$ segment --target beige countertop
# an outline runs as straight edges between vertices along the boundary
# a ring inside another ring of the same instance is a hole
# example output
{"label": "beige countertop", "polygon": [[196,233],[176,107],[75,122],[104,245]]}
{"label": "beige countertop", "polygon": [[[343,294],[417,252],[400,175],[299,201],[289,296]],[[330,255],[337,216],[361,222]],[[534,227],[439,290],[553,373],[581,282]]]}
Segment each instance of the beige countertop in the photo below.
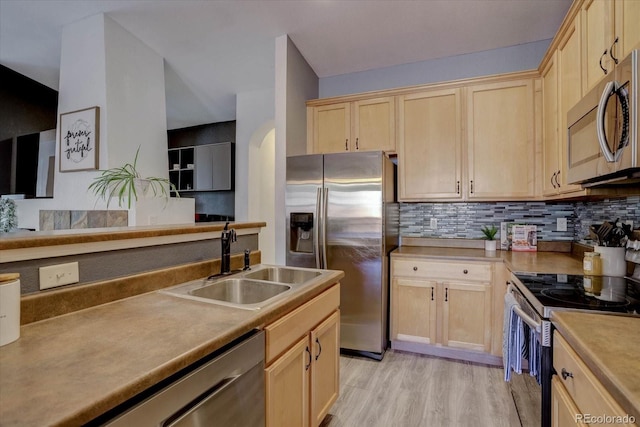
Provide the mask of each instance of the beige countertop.
{"label": "beige countertop", "polygon": [[251,311],[188,300],[156,292],[152,292],[21,326],[21,339],[0,348],[0,424],[27,426],[58,425],[79,425],[92,419],[255,328],[261,328],[319,294],[345,275],[339,271],[332,271],[326,276],[315,279],[307,286],[296,291],[289,297],[262,310]]}
{"label": "beige countertop", "polygon": [[640,318],[611,315],[594,314],[577,312],[553,312],[551,318],[558,331],[566,340],[612,396],[627,413],[640,421]]}
{"label": "beige countertop", "polygon": [[391,253],[391,257],[419,257],[441,259],[445,260],[484,261],[504,262],[511,272],[559,273],[566,274],[582,274],[582,260],[574,257],[570,253],[552,252],[523,252],[503,251],[487,252],[483,249],[421,246],[401,246]]}

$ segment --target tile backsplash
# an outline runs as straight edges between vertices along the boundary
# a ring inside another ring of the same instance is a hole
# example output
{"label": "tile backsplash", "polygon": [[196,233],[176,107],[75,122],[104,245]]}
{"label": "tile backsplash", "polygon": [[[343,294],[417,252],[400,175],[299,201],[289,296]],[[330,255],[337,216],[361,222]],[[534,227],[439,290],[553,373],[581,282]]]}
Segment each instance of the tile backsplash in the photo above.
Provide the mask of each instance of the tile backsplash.
{"label": "tile backsplash", "polygon": [[[494,225],[499,228],[500,222],[509,221],[537,225],[538,239],[548,241],[564,241],[583,240],[588,234],[588,227],[593,223],[600,223],[604,220],[633,220],[636,228],[640,225],[640,196],[618,199],[607,199],[595,202],[508,202],[486,203],[400,203],[400,235],[407,237],[432,237],[477,239],[483,236],[480,230],[484,225]],[[556,231],[557,218],[567,218],[567,232]],[[431,228],[431,218],[437,219],[437,228]]]}
{"label": "tile backsplash", "polygon": [[98,228],[109,227],[120,227],[128,225],[128,211],[124,210],[40,210],[39,215],[39,231],[75,229]]}

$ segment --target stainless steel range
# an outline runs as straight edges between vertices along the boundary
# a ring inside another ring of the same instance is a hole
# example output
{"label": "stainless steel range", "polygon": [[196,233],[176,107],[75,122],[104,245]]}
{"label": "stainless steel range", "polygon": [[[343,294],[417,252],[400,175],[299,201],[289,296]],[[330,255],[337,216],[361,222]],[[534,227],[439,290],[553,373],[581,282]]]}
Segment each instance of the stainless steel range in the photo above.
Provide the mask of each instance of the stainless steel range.
{"label": "stainless steel range", "polygon": [[514,308],[519,316],[532,328],[539,332],[541,345],[541,373],[542,409],[541,426],[546,427],[551,425],[551,379],[553,372],[552,326],[550,319],[552,312],[558,310],[572,310],[625,315],[640,316],[640,280],[632,278],[599,276],[594,277],[577,275],[554,274],[513,273],[507,291],[512,293],[519,305]]}

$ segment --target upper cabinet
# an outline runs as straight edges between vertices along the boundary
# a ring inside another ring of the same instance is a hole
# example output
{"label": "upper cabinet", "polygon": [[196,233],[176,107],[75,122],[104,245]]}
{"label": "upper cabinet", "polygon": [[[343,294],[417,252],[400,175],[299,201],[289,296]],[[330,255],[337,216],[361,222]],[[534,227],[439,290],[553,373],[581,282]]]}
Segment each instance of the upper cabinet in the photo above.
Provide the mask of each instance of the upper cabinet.
{"label": "upper cabinet", "polygon": [[462,199],[461,181],[462,145],[462,109],[461,88],[444,90],[434,90],[399,96],[398,134],[399,199],[409,201],[435,198]]}
{"label": "upper cabinet", "polygon": [[535,125],[534,78],[513,81],[474,85],[467,88],[467,134],[469,186],[468,191],[469,199],[530,199],[535,197]]}
{"label": "upper cabinet", "polygon": [[593,88],[604,75],[612,71],[618,61],[626,57],[634,47],[637,48],[640,43],[640,3],[636,0],[585,0],[577,18],[581,20],[582,26],[581,32],[583,60],[582,64],[583,70],[583,88],[585,92]]}
{"label": "upper cabinet", "polygon": [[380,150],[390,152],[395,152],[395,98],[391,96],[369,99],[364,99],[351,102],[339,102],[320,105],[308,105],[308,152],[313,153],[330,153]]}

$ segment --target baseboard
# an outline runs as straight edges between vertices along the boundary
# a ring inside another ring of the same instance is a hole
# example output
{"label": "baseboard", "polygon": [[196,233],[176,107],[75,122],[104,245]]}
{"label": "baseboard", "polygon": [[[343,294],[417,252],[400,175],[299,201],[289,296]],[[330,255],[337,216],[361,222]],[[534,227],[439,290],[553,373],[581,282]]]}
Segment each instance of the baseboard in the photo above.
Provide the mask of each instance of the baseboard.
{"label": "baseboard", "polygon": [[391,340],[391,349],[440,357],[466,361],[482,364],[498,366],[503,366],[502,357],[492,355],[488,353],[452,348],[437,345]]}

